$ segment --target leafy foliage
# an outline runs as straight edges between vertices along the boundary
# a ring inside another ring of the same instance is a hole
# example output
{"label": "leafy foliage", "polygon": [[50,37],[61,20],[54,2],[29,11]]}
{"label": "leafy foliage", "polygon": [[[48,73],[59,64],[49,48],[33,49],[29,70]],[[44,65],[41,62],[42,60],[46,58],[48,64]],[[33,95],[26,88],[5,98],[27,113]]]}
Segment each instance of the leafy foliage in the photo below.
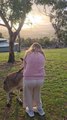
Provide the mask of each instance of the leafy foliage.
{"label": "leafy foliage", "polygon": [[60,41],[64,42],[65,45],[67,45],[66,38],[67,34],[66,36],[67,28],[67,0],[35,0],[36,4],[41,4],[45,6],[46,6],[47,3],[48,7],[48,9],[50,5],[52,9],[51,10],[49,15],[50,17],[50,21],[51,21],[53,26],[55,30],[56,36],[57,34],[58,42],[62,42]]}
{"label": "leafy foliage", "polygon": [[12,23],[14,23],[14,24],[18,21],[20,21],[25,15],[26,17],[26,15],[31,9],[32,4],[31,0],[6,0],[1,2],[1,6],[0,11],[2,11],[2,13],[3,13],[5,18]]}
{"label": "leafy foliage", "polygon": [[[1,5],[0,8],[0,14],[2,21],[3,19],[4,25],[3,26],[7,27],[9,34],[10,40],[9,45],[10,43],[9,52],[9,58],[8,62],[13,63],[14,63],[15,60],[14,57],[15,59],[14,55],[13,46],[14,48],[14,43],[23,25],[26,17],[26,15],[31,9],[32,4],[31,0],[1,0],[0,5]],[[16,24],[17,23],[19,24]]]}

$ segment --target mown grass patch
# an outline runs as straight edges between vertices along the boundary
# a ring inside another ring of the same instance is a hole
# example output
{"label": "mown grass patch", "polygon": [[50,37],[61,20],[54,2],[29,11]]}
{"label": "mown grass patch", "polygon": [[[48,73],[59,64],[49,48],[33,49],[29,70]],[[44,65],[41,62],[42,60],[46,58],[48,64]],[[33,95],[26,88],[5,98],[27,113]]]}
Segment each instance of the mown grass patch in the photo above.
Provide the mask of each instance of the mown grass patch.
{"label": "mown grass patch", "polygon": [[[46,65],[45,67],[46,71],[46,75],[44,84],[41,91],[42,93],[43,108],[44,108],[46,115],[46,120],[67,120],[67,48],[63,49],[48,49],[44,50],[44,51],[46,58]],[[0,56],[0,120],[2,120],[5,113],[6,96],[5,91],[3,89],[3,80],[5,79],[6,75],[14,71],[16,71],[22,67],[22,63],[20,59],[20,57],[23,57],[25,51],[20,52],[22,53],[15,53],[16,61],[17,61],[16,63],[12,65],[11,63],[10,66],[7,62],[8,58],[8,53],[1,53]],[[12,106],[8,113],[7,109],[6,112],[7,116],[8,114],[7,120],[32,120],[25,114],[25,110],[20,106],[16,103],[16,97],[14,97],[13,100]],[[36,114],[34,120],[45,120],[45,118],[43,117],[41,117]]]}

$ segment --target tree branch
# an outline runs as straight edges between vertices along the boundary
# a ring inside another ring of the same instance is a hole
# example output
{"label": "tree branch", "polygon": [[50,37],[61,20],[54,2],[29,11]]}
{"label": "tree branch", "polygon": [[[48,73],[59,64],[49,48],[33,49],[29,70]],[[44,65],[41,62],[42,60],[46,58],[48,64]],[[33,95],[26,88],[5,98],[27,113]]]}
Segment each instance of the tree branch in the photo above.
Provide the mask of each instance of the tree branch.
{"label": "tree branch", "polygon": [[19,26],[17,30],[16,29],[16,33],[17,35],[20,31],[23,25],[25,20],[25,15],[19,24]]}
{"label": "tree branch", "polygon": [[0,22],[0,26],[2,26],[6,27],[6,25],[5,24],[1,24]]}
{"label": "tree branch", "polygon": [[0,15],[5,24],[4,26],[8,28],[9,31],[11,31],[11,28],[8,23],[1,10],[0,11]]}

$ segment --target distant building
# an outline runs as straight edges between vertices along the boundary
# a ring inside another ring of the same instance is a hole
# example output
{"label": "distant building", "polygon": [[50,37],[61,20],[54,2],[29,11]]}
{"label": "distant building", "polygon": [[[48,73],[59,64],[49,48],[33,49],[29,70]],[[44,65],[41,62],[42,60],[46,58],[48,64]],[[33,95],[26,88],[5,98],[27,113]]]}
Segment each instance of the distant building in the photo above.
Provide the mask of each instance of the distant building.
{"label": "distant building", "polygon": [[[0,52],[9,52],[9,41],[8,40],[4,38],[0,38]],[[15,42],[14,45],[14,51],[17,51],[18,53],[19,49],[19,44]]]}

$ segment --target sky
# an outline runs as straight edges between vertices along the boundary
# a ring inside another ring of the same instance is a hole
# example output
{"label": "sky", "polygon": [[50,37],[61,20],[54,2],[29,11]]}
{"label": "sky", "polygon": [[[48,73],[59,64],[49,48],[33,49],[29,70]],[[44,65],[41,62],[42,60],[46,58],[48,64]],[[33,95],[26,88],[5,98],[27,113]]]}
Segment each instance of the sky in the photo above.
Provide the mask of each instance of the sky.
{"label": "sky", "polygon": [[27,15],[24,26],[23,25],[23,30],[25,28],[29,28],[33,27],[33,28],[39,25],[44,25],[51,24],[50,21],[49,17],[45,15],[45,12],[43,10],[43,6],[37,6],[34,4],[32,8],[32,11]]}
{"label": "sky", "polygon": [[28,37],[36,37],[34,38],[39,37],[50,36],[48,37],[53,36],[54,32],[54,30],[50,22],[50,18],[47,16],[46,16],[42,6],[37,6],[34,4],[32,8],[32,11],[26,16],[26,20],[25,20],[24,24],[20,33],[21,37],[27,38]]}
{"label": "sky", "polygon": [[50,20],[49,16],[46,16],[44,10],[43,12],[43,7],[41,6],[37,6],[34,4],[32,8],[32,11],[28,14],[26,19],[25,22],[24,27],[23,25],[21,34],[22,36],[27,38],[28,37],[36,37],[34,38],[38,37],[42,37],[47,36],[52,37],[54,34],[54,30],[50,22]]}

